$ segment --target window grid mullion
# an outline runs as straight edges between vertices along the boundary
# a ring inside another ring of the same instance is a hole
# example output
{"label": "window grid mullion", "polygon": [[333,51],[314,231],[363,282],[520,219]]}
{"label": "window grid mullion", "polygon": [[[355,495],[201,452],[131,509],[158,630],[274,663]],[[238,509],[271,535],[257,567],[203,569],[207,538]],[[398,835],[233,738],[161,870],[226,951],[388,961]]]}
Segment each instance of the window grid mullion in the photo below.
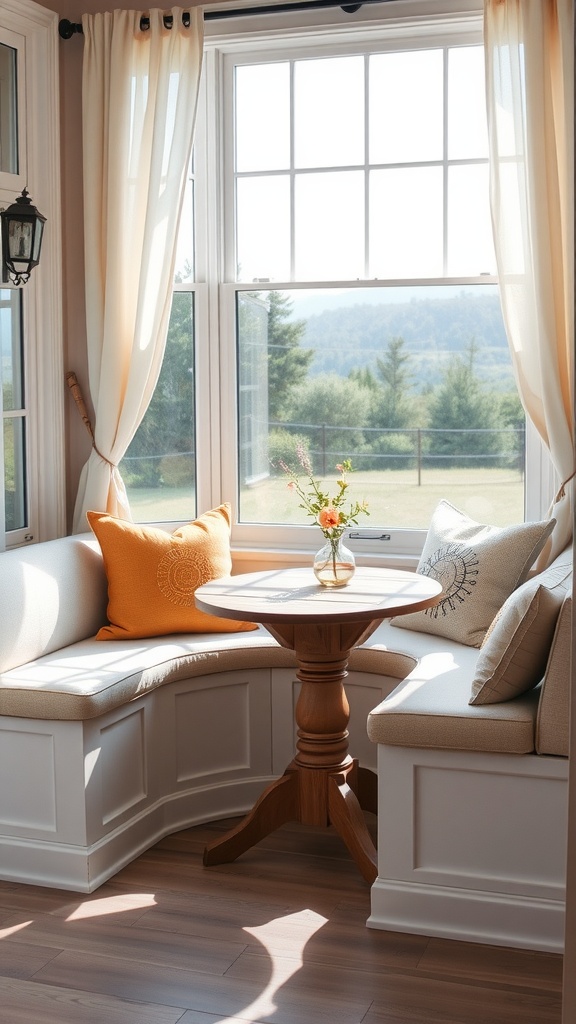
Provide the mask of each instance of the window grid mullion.
{"label": "window grid mullion", "polygon": [[290,60],[290,96],[289,100],[290,120],[289,128],[290,134],[289,148],[290,166],[289,170],[290,182],[290,197],[289,201],[290,217],[290,280],[295,281],[296,261],[296,237],[295,214],[296,185],[295,176],[295,60]]}
{"label": "window grid mullion", "polygon": [[370,92],[369,85],[370,55],[366,54],[364,58],[364,158],[365,164],[364,173],[364,278],[368,279],[370,271],[370,234],[369,230],[370,222],[370,150],[370,137],[369,133],[370,119]]}
{"label": "window grid mullion", "polygon": [[443,256],[442,260],[443,266],[443,274],[446,278],[448,271],[448,48],[443,46],[443,130],[442,134],[443,154]]}

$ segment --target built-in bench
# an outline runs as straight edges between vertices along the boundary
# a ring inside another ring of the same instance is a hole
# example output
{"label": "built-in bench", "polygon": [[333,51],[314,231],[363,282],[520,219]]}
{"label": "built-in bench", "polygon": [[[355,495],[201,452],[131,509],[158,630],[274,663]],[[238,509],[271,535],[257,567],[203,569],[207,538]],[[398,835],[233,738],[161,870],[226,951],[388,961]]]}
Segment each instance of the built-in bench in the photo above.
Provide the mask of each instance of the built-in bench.
{"label": "built-in bench", "polygon": [[[293,657],[262,628],[242,633],[178,635],[138,640],[95,640],[96,631],[107,621],[107,582],[98,541],[83,534],[0,554],[0,605],[3,619],[0,646],[0,764],[5,782],[0,793],[0,878],[90,892],[164,835],[197,823],[244,813],[291,759],[294,747],[294,708],[298,693]],[[351,748],[365,766],[375,768],[378,750],[379,796],[379,876],[374,886],[370,926],[451,935],[558,950],[562,933],[567,760],[568,670],[564,645],[569,604],[560,619],[545,685],[514,701],[480,707],[466,704],[479,650],[386,623],[351,658],[347,689],[351,710]]]}
{"label": "built-in bench", "polygon": [[511,701],[475,707],[469,705],[470,684],[480,652],[436,637],[398,630],[384,623],[377,638],[388,646],[401,646],[420,656],[416,666],[389,696],[368,715],[368,735],[378,747],[378,876],[372,888],[370,927],[559,952],[563,949],[567,826],[571,597],[567,597],[560,612],[544,683]]}
{"label": "built-in bench", "polygon": [[[162,836],[200,822],[245,813],[268,784],[284,771],[294,754],[294,708],[298,693],[292,653],[280,647],[263,628],[241,633],[179,635],[133,640],[95,640],[95,634],[107,620],[107,582],[98,541],[87,534],[21,548],[0,554],[0,606],[3,612],[0,639],[0,763],[4,784],[0,790],[0,874],[1,878],[90,892]],[[368,669],[354,674],[350,681],[351,741],[363,763],[376,769],[376,749],[365,734],[368,713],[399,680],[380,676],[381,654]]]}

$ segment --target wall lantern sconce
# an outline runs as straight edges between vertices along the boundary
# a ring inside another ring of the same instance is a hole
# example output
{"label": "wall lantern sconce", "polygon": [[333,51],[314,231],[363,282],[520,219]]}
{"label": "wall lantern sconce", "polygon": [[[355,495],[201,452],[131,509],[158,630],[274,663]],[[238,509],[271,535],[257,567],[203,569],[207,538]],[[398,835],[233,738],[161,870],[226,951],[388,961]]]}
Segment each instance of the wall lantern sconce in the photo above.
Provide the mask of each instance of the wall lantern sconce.
{"label": "wall lantern sconce", "polygon": [[26,187],[20,196],[6,209],[0,211],[2,252],[2,281],[20,285],[26,283],[29,279],[31,271],[39,263],[43,232],[46,219],[31,202]]}

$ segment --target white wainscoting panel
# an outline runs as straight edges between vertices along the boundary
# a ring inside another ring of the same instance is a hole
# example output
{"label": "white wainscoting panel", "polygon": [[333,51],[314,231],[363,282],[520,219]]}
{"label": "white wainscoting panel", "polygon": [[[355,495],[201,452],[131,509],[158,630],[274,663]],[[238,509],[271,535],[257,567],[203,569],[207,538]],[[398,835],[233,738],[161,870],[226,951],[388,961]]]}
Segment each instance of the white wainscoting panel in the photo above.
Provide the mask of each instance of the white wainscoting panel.
{"label": "white wainscoting panel", "polygon": [[378,877],[372,889],[372,912],[368,923],[372,927],[552,951],[562,950],[565,889],[567,808],[567,761],[562,758],[419,749],[379,745],[379,838]]}

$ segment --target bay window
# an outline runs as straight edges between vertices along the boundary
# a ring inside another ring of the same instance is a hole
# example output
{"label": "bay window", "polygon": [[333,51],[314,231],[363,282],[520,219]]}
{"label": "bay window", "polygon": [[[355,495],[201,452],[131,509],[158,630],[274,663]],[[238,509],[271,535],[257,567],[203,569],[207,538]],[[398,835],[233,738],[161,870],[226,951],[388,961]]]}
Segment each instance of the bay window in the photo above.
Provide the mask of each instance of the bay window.
{"label": "bay window", "polygon": [[[188,204],[182,220],[183,242],[164,366],[153,403],[122,464],[135,520],[162,521],[190,518],[221,501],[230,501],[234,512],[233,545],[253,549],[312,550],[318,539],[288,490],[282,463],[297,467],[298,446],[303,446],[318,477],[328,482],[343,459],[352,459],[352,496],[368,500],[371,514],[350,542],[366,558],[417,555],[435,503],[444,497],[478,520],[502,525],[523,520],[527,510],[541,514],[540,479],[527,505],[526,450],[532,443],[516,391],[500,309],[490,218],[481,13],[404,20],[384,6],[371,9],[369,26],[348,31],[342,21],[330,28],[330,11],[296,27],[276,16],[257,30],[214,29],[207,37],[203,86]],[[457,3],[427,6],[454,12]],[[528,459],[529,473],[541,462]]]}

